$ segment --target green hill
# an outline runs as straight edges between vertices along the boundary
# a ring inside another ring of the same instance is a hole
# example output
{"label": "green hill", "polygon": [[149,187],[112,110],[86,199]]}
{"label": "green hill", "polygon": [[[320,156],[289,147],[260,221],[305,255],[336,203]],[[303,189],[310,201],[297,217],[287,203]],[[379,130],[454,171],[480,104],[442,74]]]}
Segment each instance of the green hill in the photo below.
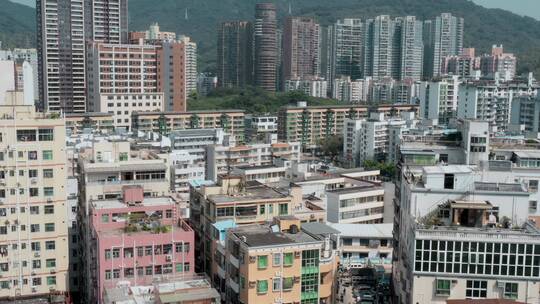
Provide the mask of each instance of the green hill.
{"label": "green hill", "polygon": [[0,40],[3,48],[22,47],[35,47],[36,40],[35,35],[36,22],[35,11],[33,8],[23,5],[14,3],[8,0],[0,0]]}
{"label": "green hill", "polygon": [[[536,71],[540,76],[540,21],[528,17],[524,17],[499,9],[488,9],[466,0],[336,0],[332,1],[322,0],[271,0],[277,5],[281,19],[287,13],[290,1],[293,15],[307,15],[316,17],[322,25],[327,25],[339,18],[352,17],[366,18],[382,14],[388,14],[393,16],[414,15],[421,19],[429,19],[443,12],[449,12],[465,18],[465,46],[475,47],[482,52],[489,51],[492,44],[504,44],[507,50],[517,53],[520,58],[519,69],[521,73],[529,70]],[[212,70],[215,64],[216,29],[220,22],[230,20],[251,20],[254,14],[255,4],[263,1],[257,0],[130,0],[130,15],[131,29],[144,29],[152,22],[158,21],[163,30],[171,30],[192,36],[199,45],[202,70]]]}
{"label": "green hill", "polygon": [[[280,19],[287,13],[290,2],[293,15],[308,15],[316,17],[324,26],[339,18],[350,17],[366,18],[382,14],[388,14],[393,16],[414,15],[421,19],[429,19],[443,12],[449,12],[465,18],[465,46],[475,47],[481,52],[488,51],[492,44],[504,44],[507,51],[515,52],[519,57],[519,72],[534,71],[540,76],[540,21],[528,17],[524,17],[499,9],[489,9],[476,5],[468,0],[284,0],[269,0],[277,4]],[[201,71],[213,70],[215,63],[216,30],[220,22],[230,20],[251,20],[254,14],[255,4],[263,0],[129,0],[130,22],[130,30],[145,30],[150,23],[158,21],[163,30],[173,31],[191,36],[199,45],[200,63]],[[8,46],[24,46],[35,43],[35,19],[32,8],[12,3],[7,0],[0,0],[0,39]]]}

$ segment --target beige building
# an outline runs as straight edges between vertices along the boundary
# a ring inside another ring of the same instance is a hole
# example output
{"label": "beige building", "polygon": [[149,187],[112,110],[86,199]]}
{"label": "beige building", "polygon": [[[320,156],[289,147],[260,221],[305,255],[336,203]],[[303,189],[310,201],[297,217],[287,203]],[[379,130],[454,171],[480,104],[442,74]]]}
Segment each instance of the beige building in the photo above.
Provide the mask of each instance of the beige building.
{"label": "beige building", "polygon": [[11,105],[0,105],[0,162],[1,166],[0,173],[0,300],[13,300],[23,297],[34,297],[47,295],[53,291],[63,294],[67,291],[69,259],[66,202],[66,173],[65,128],[64,120],[57,114],[46,114],[36,113],[33,106],[20,105],[16,102]]}
{"label": "beige building", "polygon": [[[278,135],[280,140],[290,142],[300,142],[303,147],[310,148],[317,146],[323,139],[342,134],[344,127],[344,122],[346,118],[355,119],[367,118],[370,111],[368,105],[326,106],[306,106],[304,102],[295,107],[285,107],[281,108],[278,114]],[[394,105],[379,105],[374,111],[382,113],[386,116],[398,116],[402,112],[416,112],[419,107],[415,105],[399,104]]]}
{"label": "beige building", "polygon": [[244,118],[245,114],[243,110],[222,110],[218,111],[201,111],[179,112],[138,112],[133,114],[132,120],[133,126],[132,128],[133,132],[141,131],[144,132],[158,132],[167,135],[172,131],[176,130],[195,129],[209,129],[222,128],[224,132],[235,137],[236,141],[241,142],[244,140]]}
{"label": "beige building", "polygon": [[235,303],[239,299],[241,303],[332,303],[335,279],[339,258],[336,251],[332,249],[331,237],[340,233],[324,224],[318,223],[311,223],[301,224],[299,219],[292,216],[275,217],[273,224],[249,225],[231,229],[227,232],[224,244],[220,244],[216,253],[219,263],[215,265],[221,274],[227,268],[225,281],[226,291],[225,303]]}
{"label": "beige building", "polygon": [[114,115],[110,113],[70,113],[65,116],[66,125],[66,129],[73,135],[82,133],[84,129],[91,129],[91,130],[106,134],[112,133],[114,130]]}
{"label": "beige building", "polygon": [[300,213],[304,222],[325,222],[324,210],[310,206],[303,198],[300,187],[290,187],[286,189],[273,188],[255,181],[244,181],[240,176],[220,176],[216,184],[208,184],[190,188],[190,219],[199,241],[196,245],[201,253],[199,264],[204,266],[200,271],[205,271],[211,276],[216,272],[212,267],[219,234],[214,233],[215,228],[218,231],[239,225],[269,222],[275,217]]}

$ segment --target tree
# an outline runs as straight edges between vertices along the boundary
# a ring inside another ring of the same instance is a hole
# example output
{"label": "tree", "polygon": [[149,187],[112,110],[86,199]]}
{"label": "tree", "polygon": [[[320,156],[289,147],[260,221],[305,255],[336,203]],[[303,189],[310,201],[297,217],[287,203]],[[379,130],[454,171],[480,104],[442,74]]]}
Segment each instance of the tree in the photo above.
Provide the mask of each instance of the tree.
{"label": "tree", "polygon": [[325,139],[321,140],[320,144],[321,150],[324,155],[329,157],[333,161],[340,155],[343,148],[343,137],[338,135],[334,136],[332,136]]}
{"label": "tree", "polygon": [[363,164],[364,169],[371,170],[380,170],[382,176],[391,179],[395,176],[396,172],[396,168],[394,164],[387,163],[383,162],[379,162],[372,160],[365,160]]}

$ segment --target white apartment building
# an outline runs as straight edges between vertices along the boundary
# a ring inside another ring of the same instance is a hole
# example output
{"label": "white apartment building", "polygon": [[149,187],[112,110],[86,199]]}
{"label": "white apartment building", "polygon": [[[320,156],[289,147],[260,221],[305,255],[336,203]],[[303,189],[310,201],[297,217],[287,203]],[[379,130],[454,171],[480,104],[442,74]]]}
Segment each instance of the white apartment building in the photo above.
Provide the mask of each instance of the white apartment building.
{"label": "white apartment building", "polygon": [[439,79],[420,83],[419,94],[419,99],[420,103],[419,110],[419,115],[421,119],[437,120],[441,124],[448,124],[449,120],[456,117],[458,103],[459,87],[459,76],[450,76]]}
{"label": "white apartment building", "polygon": [[257,141],[262,140],[267,138],[268,134],[272,134],[277,133],[278,126],[277,121],[278,120],[277,116],[271,116],[266,115],[262,116],[247,116],[246,119],[245,130],[248,141]]}
{"label": "white apartment building", "polygon": [[392,142],[391,137],[398,138],[403,130],[414,125],[414,114],[406,112],[402,113],[402,118],[385,118],[383,113],[377,113],[373,112],[368,120],[358,120],[346,119],[344,123],[345,127],[343,133],[343,156],[347,163],[352,167],[356,167],[360,166],[367,160],[373,160],[382,161],[386,160],[390,151],[396,148],[391,146]]}
{"label": "white apartment building", "polygon": [[451,299],[479,298],[490,299],[508,299],[533,303],[539,300],[540,265],[536,262],[540,257],[540,231],[528,222],[529,216],[538,214],[530,208],[530,201],[537,196],[514,171],[493,171],[470,165],[441,165],[404,169],[401,173],[395,204],[396,215],[394,219],[394,283],[397,303],[445,303]]}
{"label": "white apartment building", "polygon": [[263,184],[273,183],[277,183],[289,177],[289,171],[286,166],[268,165],[263,165],[259,166],[245,166],[237,167],[233,169],[233,173],[243,177],[244,181],[255,181],[259,182]]}
{"label": "white apartment building", "polygon": [[345,223],[349,224],[356,223],[369,224],[382,223],[384,212],[384,187],[379,183],[364,181],[357,181],[354,186],[326,191],[327,201],[326,205],[327,215],[327,220],[332,223]]}
{"label": "white apartment building", "polygon": [[189,191],[189,181],[205,180],[205,167],[204,163],[201,163],[199,157],[190,153],[190,152],[183,150],[174,150],[167,154],[170,166],[171,178],[171,190],[178,193],[185,193]]}
{"label": "white apartment building", "polygon": [[13,299],[17,297],[33,298],[47,296],[52,291],[57,291],[63,298],[69,289],[68,273],[69,269],[69,237],[66,207],[66,172],[65,125],[63,119],[48,114],[36,113],[33,105],[23,105],[19,98],[14,105],[0,105],[0,131],[2,140],[0,146],[0,226],[0,299]]}
{"label": "white apartment building", "polygon": [[323,98],[327,98],[328,85],[327,81],[323,79],[291,79],[285,80],[285,92],[296,91],[300,91],[311,97]]}
{"label": "white apartment building", "polygon": [[185,80],[185,87],[184,91],[188,97],[190,93],[197,91],[197,82],[198,78],[197,67],[197,44],[191,40],[189,36],[180,35],[178,41],[184,44],[185,70],[184,78]]}
{"label": "white apartment building", "polygon": [[116,130],[120,130],[127,131],[131,130],[132,124],[132,114],[135,112],[141,112],[164,111],[164,93],[145,93],[143,94],[100,94],[100,98],[99,103],[100,103],[99,112],[112,114],[114,118],[113,121],[113,125]]}
{"label": "white apartment building", "polygon": [[299,162],[301,154],[300,143],[296,142],[287,143],[283,142],[275,142],[271,143],[260,143],[247,145],[233,146],[224,146],[214,145],[206,147],[206,179],[216,181],[218,175],[232,172],[232,168],[244,166],[256,166],[269,165],[273,164],[273,160],[277,158],[285,158],[289,160]]}
{"label": "white apartment building", "polygon": [[340,262],[347,267],[356,268],[366,267],[368,265],[378,264],[382,265],[386,268],[391,268],[392,244],[393,223],[377,224],[348,224],[328,223],[329,226],[340,232],[338,245],[341,253]]}
{"label": "white apartment building", "polygon": [[503,131],[508,131],[511,120],[511,106],[515,97],[537,96],[537,87],[531,84],[519,83],[508,83],[500,84],[497,79],[495,82],[468,82],[460,84],[459,91],[457,117],[465,119],[477,119],[490,122],[490,127],[492,132]]}
{"label": "white apartment building", "polygon": [[[0,50],[0,60],[12,60],[16,62],[28,62],[30,65],[32,71],[33,95],[36,100],[38,98],[39,94],[38,60],[37,49],[25,49],[15,48],[10,50]],[[2,100],[0,97],[0,101]]]}
{"label": "white apartment building", "polygon": [[194,156],[197,163],[204,163],[206,160],[206,147],[213,145],[223,145],[225,138],[230,138],[224,134],[223,129],[218,128],[216,129],[189,129],[172,131],[169,136],[171,143],[171,150],[180,150],[185,151]]}
{"label": "white apartment building", "polygon": [[348,103],[359,103],[363,101],[367,101],[367,97],[371,80],[370,78],[357,80],[351,80],[351,78],[347,76],[343,76],[334,80],[332,90],[332,98]]}

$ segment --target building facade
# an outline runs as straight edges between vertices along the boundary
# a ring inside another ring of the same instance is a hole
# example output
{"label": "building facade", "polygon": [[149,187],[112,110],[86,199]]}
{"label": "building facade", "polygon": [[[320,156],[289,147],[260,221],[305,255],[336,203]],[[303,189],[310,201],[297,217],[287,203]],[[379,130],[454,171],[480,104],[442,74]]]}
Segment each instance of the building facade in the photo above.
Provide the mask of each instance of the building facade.
{"label": "building facade", "polygon": [[231,22],[223,22],[220,27],[218,33],[218,56],[217,60],[218,68],[218,86],[227,88],[232,87],[243,87],[253,84],[253,75],[254,71],[253,60],[253,24],[246,21],[233,21]]}
{"label": "building facade", "polygon": [[277,86],[278,66],[278,54],[281,48],[278,48],[277,21],[276,16],[276,8],[274,4],[270,3],[258,3],[256,7],[254,29],[254,69],[255,85],[271,92],[276,91]]}
{"label": "building facade", "polygon": [[284,26],[282,48],[283,55],[282,58],[283,64],[282,69],[283,77],[283,81],[294,79],[303,79],[317,77],[320,75],[320,65],[319,42],[320,38],[319,25],[313,18],[301,17],[288,17],[285,21]]}

